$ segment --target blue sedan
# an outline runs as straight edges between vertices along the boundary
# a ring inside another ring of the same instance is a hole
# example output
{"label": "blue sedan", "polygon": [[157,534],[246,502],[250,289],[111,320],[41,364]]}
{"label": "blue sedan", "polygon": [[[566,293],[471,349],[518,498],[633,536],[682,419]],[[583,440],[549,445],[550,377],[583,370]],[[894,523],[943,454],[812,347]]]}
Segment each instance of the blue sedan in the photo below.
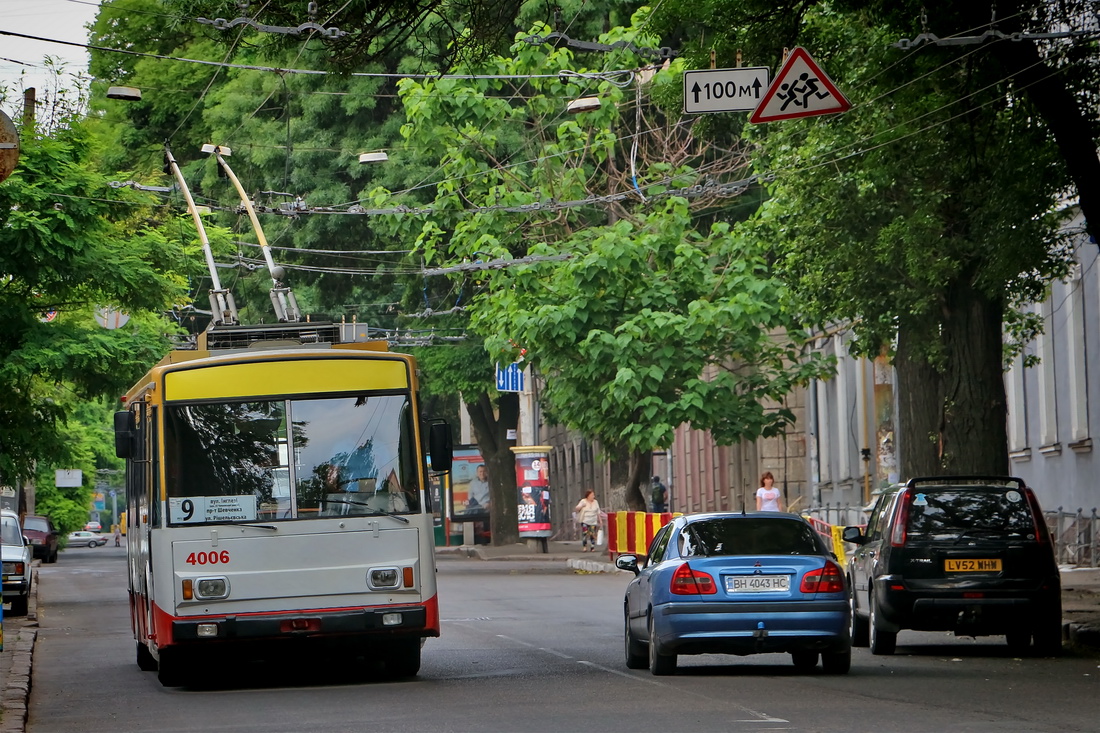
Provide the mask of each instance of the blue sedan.
{"label": "blue sedan", "polygon": [[675,673],[678,654],[727,654],[790,653],[795,667],[807,672],[817,667],[819,656],[825,673],[846,674],[851,664],[850,612],[846,579],[829,546],[801,516],[782,513],[713,513],[678,517],[657,531],[646,557],[623,555],[616,560],[617,567],[637,574],[627,588],[625,602],[625,647],[627,668],[641,669],[647,666],[655,676]]}

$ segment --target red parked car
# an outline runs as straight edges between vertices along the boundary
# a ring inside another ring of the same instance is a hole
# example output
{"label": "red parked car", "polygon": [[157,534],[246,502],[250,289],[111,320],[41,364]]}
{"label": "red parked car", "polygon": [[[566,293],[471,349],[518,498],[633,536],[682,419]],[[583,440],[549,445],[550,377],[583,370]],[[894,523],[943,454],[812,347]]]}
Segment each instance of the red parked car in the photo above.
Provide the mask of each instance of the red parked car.
{"label": "red parked car", "polygon": [[24,518],[23,529],[23,535],[28,539],[33,551],[33,557],[42,559],[47,563],[55,563],[58,556],[59,534],[49,518],[45,516],[28,515]]}

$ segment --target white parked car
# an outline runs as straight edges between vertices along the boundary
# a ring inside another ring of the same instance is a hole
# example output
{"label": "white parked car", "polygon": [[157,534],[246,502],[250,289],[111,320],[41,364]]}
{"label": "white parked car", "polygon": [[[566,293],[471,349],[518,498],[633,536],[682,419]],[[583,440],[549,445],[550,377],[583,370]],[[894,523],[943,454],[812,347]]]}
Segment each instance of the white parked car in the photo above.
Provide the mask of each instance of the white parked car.
{"label": "white parked car", "polygon": [[32,548],[23,535],[17,514],[8,510],[0,511],[0,554],[2,561],[2,585],[4,600],[11,603],[11,616],[23,616],[27,614],[31,583],[31,570]]}
{"label": "white parked car", "polygon": [[107,544],[107,537],[90,531],[76,531],[68,534],[67,547],[90,547],[103,546]]}

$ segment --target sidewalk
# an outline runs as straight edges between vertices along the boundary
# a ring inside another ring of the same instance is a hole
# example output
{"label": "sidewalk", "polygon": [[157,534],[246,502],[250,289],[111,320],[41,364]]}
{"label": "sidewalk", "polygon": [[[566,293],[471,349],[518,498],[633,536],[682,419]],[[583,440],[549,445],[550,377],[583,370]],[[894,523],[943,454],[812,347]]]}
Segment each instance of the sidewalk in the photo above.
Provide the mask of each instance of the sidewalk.
{"label": "sidewalk", "polygon": [[[7,617],[4,622],[4,648],[0,655],[0,733],[24,733],[31,678],[32,653],[37,634],[37,561],[28,617],[24,618]],[[472,560],[489,561],[515,561],[561,563],[562,567],[582,572],[607,573],[625,572],[616,568],[605,548],[595,553],[583,553],[579,541],[551,541],[546,544],[547,553],[536,545],[520,544],[504,547],[495,547],[487,545],[436,547],[436,557],[444,562]],[[1063,632],[1067,647],[1094,654],[1100,649],[1100,568],[1062,568]]]}
{"label": "sidewalk", "polygon": [[465,545],[436,548],[436,557],[440,559],[457,558],[465,558],[489,561],[539,561],[563,563],[565,567],[590,572],[624,572],[616,568],[605,546],[600,548],[598,552],[584,552],[580,540],[573,541],[547,541],[546,552],[542,552],[541,546],[535,541],[500,547],[488,545]]}
{"label": "sidewalk", "polygon": [[1100,649],[1100,568],[1073,568],[1061,567],[1063,626],[1063,638],[1071,646],[1085,647],[1093,650]]}
{"label": "sidewalk", "polygon": [[32,656],[37,634],[37,589],[38,585],[37,568],[38,561],[34,561],[32,590],[27,617],[10,617],[5,615],[3,623],[4,639],[3,649],[0,653],[0,733],[24,733],[31,680]]}

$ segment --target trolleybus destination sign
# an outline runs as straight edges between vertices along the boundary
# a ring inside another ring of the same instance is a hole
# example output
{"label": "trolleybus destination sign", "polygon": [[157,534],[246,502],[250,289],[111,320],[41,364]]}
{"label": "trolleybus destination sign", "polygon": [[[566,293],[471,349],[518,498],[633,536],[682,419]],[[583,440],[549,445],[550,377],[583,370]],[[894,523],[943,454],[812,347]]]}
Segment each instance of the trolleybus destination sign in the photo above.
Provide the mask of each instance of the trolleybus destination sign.
{"label": "trolleybus destination sign", "polygon": [[222,496],[175,498],[169,498],[169,521],[173,523],[205,523],[223,521],[254,521],[257,515],[255,495],[240,495],[238,496]]}

